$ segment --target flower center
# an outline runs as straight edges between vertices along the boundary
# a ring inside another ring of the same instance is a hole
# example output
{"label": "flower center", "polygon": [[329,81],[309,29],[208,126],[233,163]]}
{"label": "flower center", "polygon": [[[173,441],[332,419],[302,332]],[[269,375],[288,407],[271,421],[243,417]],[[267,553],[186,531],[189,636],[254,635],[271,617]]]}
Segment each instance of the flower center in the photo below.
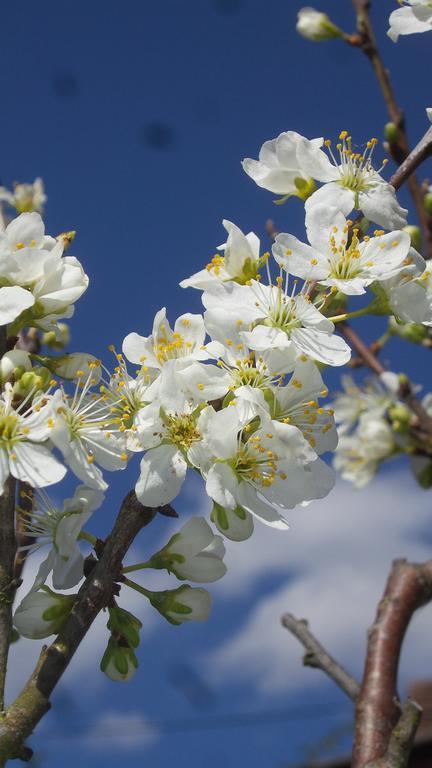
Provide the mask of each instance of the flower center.
{"label": "flower center", "polygon": [[338,229],[335,225],[329,239],[330,250],[332,254],[330,261],[331,263],[331,276],[336,279],[343,280],[352,279],[362,272],[359,262],[361,254],[359,248],[358,229],[354,228],[350,245],[347,247],[347,238],[349,227],[353,223],[347,220],[347,224],[343,230],[344,236],[337,243],[335,235],[337,234]]}
{"label": "flower center", "polygon": [[17,415],[15,414],[4,415],[0,414],[0,445],[11,447],[17,440],[19,436],[18,434],[19,430],[19,420]]}
{"label": "flower center", "polygon": [[189,414],[176,414],[167,416],[167,429],[169,440],[183,450],[188,450],[193,443],[201,439],[201,435],[196,426],[196,421],[194,417]]}
{"label": "flower center", "polygon": [[231,465],[234,471],[241,480],[247,480],[262,487],[270,487],[278,476],[277,471],[277,463],[278,457],[273,451],[268,449],[263,445],[260,437],[257,435],[252,437],[245,443],[240,445],[236,458]]}
{"label": "flower center", "polygon": [[161,335],[158,336],[154,346],[155,355],[161,364],[166,362],[169,360],[189,355],[193,347],[193,343],[191,341],[187,341],[179,332],[173,332],[168,335],[163,329]]}
{"label": "flower center", "polygon": [[377,175],[389,160],[384,160],[380,169],[376,171],[372,164],[372,157],[374,149],[378,142],[377,138],[372,138],[366,143],[366,147],[364,153],[357,153],[352,150],[352,140],[347,131],[342,131],[339,136],[340,142],[336,146],[339,156],[339,162],[331,150],[331,141],[327,140],[324,142],[334,163],[338,169],[340,174],[339,184],[357,194],[370,188],[377,182]]}

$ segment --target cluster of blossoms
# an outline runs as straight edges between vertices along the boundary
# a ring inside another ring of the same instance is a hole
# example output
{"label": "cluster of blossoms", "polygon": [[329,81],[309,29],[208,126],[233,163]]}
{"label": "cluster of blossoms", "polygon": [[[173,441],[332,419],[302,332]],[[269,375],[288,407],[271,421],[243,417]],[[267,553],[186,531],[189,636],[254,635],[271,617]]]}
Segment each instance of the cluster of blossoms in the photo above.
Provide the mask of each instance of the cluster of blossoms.
{"label": "cluster of blossoms", "polygon": [[[343,391],[339,393],[332,404],[338,428],[339,439],[334,458],[334,466],[344,479],[350,481],[357,488],[361,488],[368,484],[383,463],[402,454],[407,454],[410,458],[411,468],[420,485],[425,488],[432,488],[432,455],[430,443],[420,435],[416,438],[415,429],[417,421],[410,410],[399,397],[400,387],[404,385],[404,377],[388,372],[361,387],[357,386],[350,376],[342,376]],[[432,394],[427,394],[422,400],[422,405],[428,415],[432,415]]]}
{"label": "cluster of blossoms", "polygon": [[[124,469],[137,453],[141,457],[134,490],[139,501],[147,507],[162,508],[178,496],[188,471],[199,475],[213,506],[209,523],[202,517],[192,518],[159,551],[144,562],[123,568],[123,585],[139,590],[170,623],[206,619],[212,602],[207,590],[187,584],[155,593],[125,576],[140,569],[162,569],[182,580],[207,584],[225,575],[223,537],[240,542],[252,536],[255,520],[280,530],[288,529],[287,511],[328,495],[334,484],[334,472],[321,456],[335,451],[335,467],[359,486],[365,484],[383,460],[401,451],[415,454],[406,407],[398,399],[398,380],[388,377],[371,390],[361,391],[351,382],[329,408],[321,368],[343,366],[350,360],[351,350],[337,330],[337,323],[366,313],[390,315],[396,327],[432,327],[432,274],[405,231],[407,211],[399,206],[394,189],[373,166],[374,138],[359,150],[346,130],[342,131],[334,151],[330,142],[289,131],[264,144],[257,160],[243,160],[244,171],[261,187],[282,196],[281,203],[296,195],[305,203],[306,243],[286,231],[276,235],[267,252],[254,232],[246,234],[233,222],[223,221],[228,237],[205,267],[180,283],[201,292],[203,314],[184,313],[170,326],[164,307],[156,313],[151,334],[128,333],[111,372],[89,353],[57,354],[68,334],[60,320],[71,317],[75,303],[89,282],[78,260],[64,254],[75,233],[47,237],[40,213],[43,195],[41,184],[17,186],[8,202],[21,212],[0,231],[0,326],[5,327],[10,348],[0,360],[0,489],[10,475],[18,481],[22,500],[17,508],[26,536],[28,554],[42,547],[49,548],[31,589],[15,612],[15,626],[22,635],[40,638],[59,630],[73,608],[75,596],[55,591],[74,588],[84,576],[85,566],[80,541],[97,542],[83,526],[102,504],[108,487],[106,472]],[[114,603],[109,610],[109,639],[101,668],[114,679],[127,679],[136,668],[141,621]],[[72,497],[56,505],[43,489],[62,480],[68,469],[80,482]],[[371,303],[348,313],[347,302],[370,292]],[[32,352],[22,341],[35,340]],[[381,228],[369,232],[370,222]]]}

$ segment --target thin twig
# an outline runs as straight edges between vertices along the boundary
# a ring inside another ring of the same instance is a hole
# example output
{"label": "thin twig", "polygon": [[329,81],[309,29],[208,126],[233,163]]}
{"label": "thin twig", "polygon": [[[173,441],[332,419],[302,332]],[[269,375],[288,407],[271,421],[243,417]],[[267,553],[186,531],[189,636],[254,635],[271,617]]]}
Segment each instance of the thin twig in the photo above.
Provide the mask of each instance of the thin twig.
{"label": "thin twig", "polygon": [[282,616],[281,623],[286,628],[296,637],[306,650],[303,660],[303,665],[320,669],[332,679],[347,695],[351,700],[356,701],[360,691],[360,685],[325,649],[314,636],[309,629],[307,621],[303,619],[297,619],[291,614],[287,613]]}
{"label": "thin twig", "polygon": [[[383,597],[379,604],[375,621],[369,632],[365,669],[360,694],[357,702],[355,738],[352,768],[364,768],[375,761],[385,756],[390,744],[392,733],[397,725],[401,712],[396,690],[399,659],[402,643],[412,616],[417,609],[432,599],[432,560],[420,565],[408,563],[404,560],[397,560],[393,564]],[[396,729],[393,741],[401,736]]]}

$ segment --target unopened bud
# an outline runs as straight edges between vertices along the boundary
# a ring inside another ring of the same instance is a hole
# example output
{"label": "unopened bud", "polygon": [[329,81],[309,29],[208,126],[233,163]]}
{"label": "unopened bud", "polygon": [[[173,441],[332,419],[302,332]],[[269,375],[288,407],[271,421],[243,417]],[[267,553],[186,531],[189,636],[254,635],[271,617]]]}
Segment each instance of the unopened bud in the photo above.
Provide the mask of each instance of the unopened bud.
{"label": "unopened bud", "polygon": [[45,585],[37,591],[32,591],[23,599],[14,616],[14,624],[18,632],[25,637],[35,639],[45,638],[60,631],[68,617],[76,599],[76,595],[65,595],[54,592]]}
{"label": "unopened bud", "polygon": [[298,13],[298,18],[296,28],[298,33],[309,40],[316,41],[321,41],[345,36],[343,31],[334,24],[326,14],[309,7],[304,7]]}
{"label": "unopened bud", "polygon": [[69,326],[65,323],[57,322],[57,331],[49,331],[42,334],[41,340],[42,344],[52,349],[61,350],[70,343],[70,333]]}
{"label": "unopened bud", "polygon": [[149,593],[149,599],[152,605],[172,624],[177,625],[190,620],[204,621],[208,619],[211,609],[211,596],[205,589],[199,588],[192,588],[188,585],[184,585],[176,589]]}
{"label": "unopened bud", "polygon": [[33,367],[28,352],[16,349],[5,353],[0,360],[0,381],[3,383],[12,379],[17,380],[22,376],[24,372],[29,370]]}
{"label": "unopened bud", "polygon": [[427,213],[432,216],[432,189],[431,187],[424,197],[424,207]]}
{"label": "unopened bud", "polygon": [[384,128],[384,136],[386,141],[391,145],[397,144],[399,131],[395,123],[389,121]]}
{"label": "unopened bud", "polygon": [[417,251],[421,251],[422,245],[422,239],[421,232],[419,227],[414,225],[408,225],[402,229],[408,233],[411,239],[411,244]]}

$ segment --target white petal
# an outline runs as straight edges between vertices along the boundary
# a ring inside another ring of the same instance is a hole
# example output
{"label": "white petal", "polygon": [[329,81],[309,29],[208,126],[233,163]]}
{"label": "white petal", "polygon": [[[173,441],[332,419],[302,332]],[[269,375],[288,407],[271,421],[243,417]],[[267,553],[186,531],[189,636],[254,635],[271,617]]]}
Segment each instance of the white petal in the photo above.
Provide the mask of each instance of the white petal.
{"label": "white petal", "polygon": [[239,484],[236,475],[228,464],[217,462],[211,468],[208,474],[206,482],[206,492],[215,502],[224,508],[233,510],[237,507],[238,503],[237,497]]}
{"label": "white petal", "polygon": [[33,306],[35,300],[32,293],[18,286],[11,287],[0,287],[0,325],[5,325],[12,322],[25,310]]}
{"label": "white petal", "polygon": [[58,482],[63,479],[66,473],[66,468],[54,457],[49,449],[42,445],[25,442],[15,443],[14,452],[16,459],[10,459],[10,470],[12,475],[16,478],[22,481],[27,482],[34,487],[44,487]]}
{"label": "white petal", "polygon": [[347,363],[351,356],[351,349],[342,338],[334,334],[329,335],[317,330],[303,328],[292,331],[292,340],[301,353],[302,352],[313,359],[326,364],[334,366],[341,366]]}
{"label": "white petal", "polygon": [[142,504],[149,507],[158,507],[170,503],[179,493],[187,471],[187,464],[183,457],[176,447],[172,445],[161,445],[148,451],[143,458],[140,465],[140,476],[135,487],[137,497]]}

